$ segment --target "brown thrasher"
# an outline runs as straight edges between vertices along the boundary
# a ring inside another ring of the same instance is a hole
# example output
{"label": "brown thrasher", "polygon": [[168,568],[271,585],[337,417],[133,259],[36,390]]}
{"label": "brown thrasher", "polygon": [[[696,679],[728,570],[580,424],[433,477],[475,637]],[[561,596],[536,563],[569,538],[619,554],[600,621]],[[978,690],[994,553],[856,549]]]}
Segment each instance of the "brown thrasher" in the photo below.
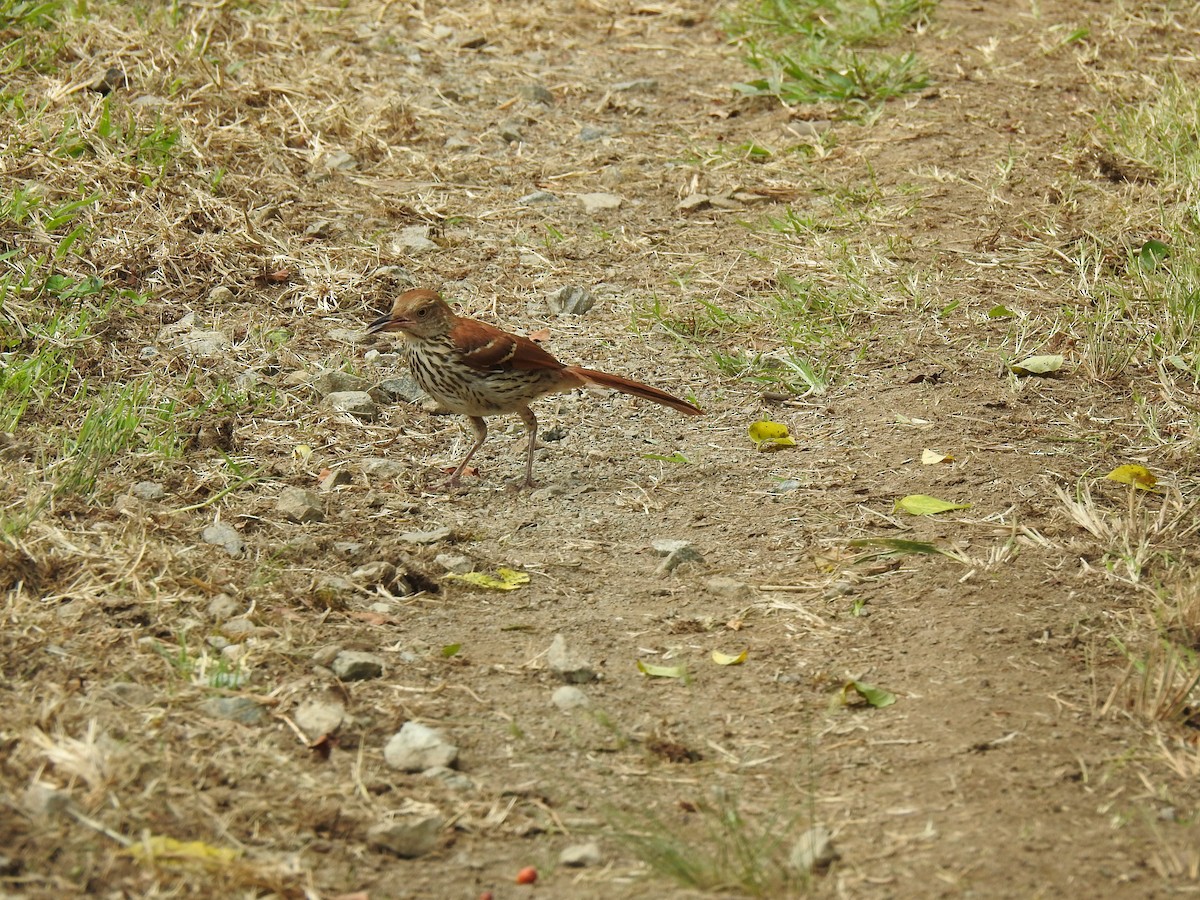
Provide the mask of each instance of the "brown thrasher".
{"label": "brown thrasher", "polygon": [[392,310],[371,323],[367,333],[398,331],[404,336],[411,373],[422,389],[449,411],[468,416],[477,439],[449,479],[449,486],[456,485],[474,454],[482,447],[487,435],[485,416],[517,412],[526,426],[529,438],[524,485],[532,486],[533,453],[536,448],[537,419],[528,405],[539,396],[595,385],[646,399],[692,416],[703,413],[698,407],[653,387],[619,376],[562,363],[532,340],[506,332],[485,323],[456,315],[437,293],[423,288],[405,291],[395,300]]}

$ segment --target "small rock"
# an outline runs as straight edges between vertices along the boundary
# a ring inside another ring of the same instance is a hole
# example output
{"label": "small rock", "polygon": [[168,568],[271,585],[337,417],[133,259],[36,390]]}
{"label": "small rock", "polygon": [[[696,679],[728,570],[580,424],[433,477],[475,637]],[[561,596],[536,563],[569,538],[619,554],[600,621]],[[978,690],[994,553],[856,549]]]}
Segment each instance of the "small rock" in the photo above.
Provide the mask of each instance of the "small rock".
{"label": "small rock", "polygon": [[657,91],[659,87],[659,83],[657,79],[647,78],[641,78],[617,83],[612,85],[610,89],[615,92],[622,92],[639,91],[652,92]]}
{"label": "small rock", "polygon": [[363,543],[351,541],[338,541],[333,544],[334,551],[339,555],[348,558],[352,558],[362,552],[365,546]]}
{"label": "small rock", "polygon": [[389,587],[395,583],[397,572],[395,565],[383,560],[377,560],[360,566],[351,573],[350,577],[353,582],[368,587],[382,586]]}
{"label": "small rock", "polygon": [[547,296],[547,304],[551,312],[556,315],[561,315],[565,314],[581,316],[593,308],[596,302],[595,296],[585,288],[574,286],[565,286]]}
{"label": "small rock", "polygon": [[318,665],[326,667],[330,667],[338,655],[343,651],[343,647],[339,644],[334,643],[323,647],[314,653],[312,659]]}
{"label": "small rock", "polygon": [[580,131],[579,138],[582,142],[593,142],[610,136],[610,132],[606,129],[589,126],[583,126]]}
{"label": "small rock", "polygon": [[310,384],[311,376],[307,371],[300,369],[288,373],[282,376],[281,382],[284,387],[296,387]]}
{"label": "small rock", "polygon": [[199,357],[213,357],[221,354],[230,347],[230,339],[222,332],[195,329],[179,338],[179,344],[182,348]]}
{"label": "small rock", "polygon": [[615,194],[599,192],[597,193],[587,193],[579,194],[578,198],[585,211],[589,215],[604,211],[616,210],[622,205],[623,199]]}
{"label": "small rock", "polygon": [[472,560],[466,556],[446,553],[436,555],[434,562],[446,571],[451,573],[460,575],[470,573],[474,568],[474,564]]}
{"label": "small rock", "polygon": [[96,76],[88,86],[91,90],[105,97],[114,91],[127,87],[128,83],[127,75],[121,68],[111,67],[104,72]]}
{"label": "small rock", "polygon": [[35,781],[26,788],[23,798],[23,805],[28,812],[34,816],[47,818],[60,814],[70,807],[70,799],[68,794],[44,783]]}
{"label": "small rock", "polygon": [[342,681],[353,681],[368,680],[380,677],[383,672],[384,664],[381,658],[372,654],[360,651],[344,650],[333,660],[331,668],[335,675]]}
{"label": "small rock", "polygon": [[840,858],[840,854],[833,845],[830,831],[824,826],[818,825],[810,828],[797,839],[789,856],[789,865],[795,872],[806,873],[826,868],[833,862]]}
{"label": "small rock", "polygon": [[315,740],[325,735],[334,733],[341,725],[345,717],[345,706],[337,701],[320,698],[310,698],[301,703],[293,713],[293,720],[310,740]]}
{"label": "small rock", "polygon": [[790,123],[787,127],[797,136],[808,137],[818,136],[829,130],[832,126],[831,120],[797,120]]}
{"label": "small rock", "polygon": [[676,208],[683,212],[689,212],[702,210],[711,207],[711,198],[706,194],[693,193],[681,201]]}
{"label": "small rock", "polygon": [[331,394],[342,392],[365,392],[370,388],[370,383],[362,377],[338,370],[329,370],[321,373],[313,382],[313,386],[322,397],[327,397]]}
{"label": "small rock", "polygon": [[547,652],[547,663],[551,671],[560,677],[563,681],[574,684],[585,683],[596,680],[597,674],[586,662],[570,653],[567,647],[565,639],[561,634],[556,634]]}
{"label": "small rock", "polygon": [[343,467],[325,472],[319,480],[318,485],[321,491],[326,492],[332,491],[339,487],[345,486],[351,484],[353,479],[351,473]]}
{"label": "small rock", "polygon": [[430,227],[422,225],[416,225],[403,228],[397,237],[393,240],[392,245],[393,252],[414,256],[430,252],[439,249],[439,245],[428,237]]}
{"label": "small rock", "polygon": [[354,586],[348,579],[335,575],[326,575],[319,579],[314,588],[314,596],[326,606],[331,608],[337,605],[343,597],[354,592]]}
{"label": "small rock", "polygon": [[339,391],[328,394],[325,398],[323,405],[334,412],[349,414],[363,419],[374,420],[378,415],[378,406],[369,393],[362,391]]}
{"label": "small rock", "polygon": [[199,704],[198,709],[204,714],[214,718],[226,719],[249,725],[258,725],[266,721],[267,717],[260,704],[247,697],[220,697],[207,700]]}
{"label": "small rock", "polygon": [[333,341],[354,345],[360,344],[372,337],[363,329],[329,328],[326,333],[329,339]]}
{"label": "small rock", "polygon": [[444,144],[445,149],[451,151],[460,151],[473,149],[474,144],[470,141],[461,136],[452,136],[447,138]]}
{"label": "small rock", "polygon": [[457,760],[458,748],[448,742],[440,731],[409,720],[389,741],[384,750],[385,760],[389,766],[407,772],[419,772],[438,766],[452,767]]}
{"label": "small rock", "polygon": [[521,129],[523,123],[513,120],[508,120],[498,125],[498,133],[501,139],[506,143],[519,143],[524,139]]}
{"label": "small rock", "polygon": [[136,483],[132,488],[131,491],[134,496],[141,500],[148,501],[156,501],[162,499],[165,495],[165,491],[162,485],[154,482],[146,481]]}
{"label": "small rock", "polygon": [[447,525],[432,530],[408,532],[399,535],[399,540],[406,543],[418,545],[429,545],[452,539],[453,531]]}
{"label": "small rock", "polygon": [[750,585],[727,576],[714,576],[707,581],[705,586],[707,591],[713,595],[737,601],[745,600],[750,596],[751,590]]}
{"label": "small rock", "polygon": [[348,171],[354,169],[357,164],[356,160],[349,152],[342,150],[326,153],[321,161],[321,165],[328,171]]}
{"label": "small rock", "polygon": [[522,86],[519,92],[526,98],[546,106],[552,106],[555,102],[554,94],[542,84],[535,83]]}
{"label": "small rock", "polygon": [[364,459],[359,463],[362,472],[370,478],[393,479],[397,477],[405,471],[406,465],[398,461],[377,457]]}
{"label": "small rock", "polygon": [[262,629],[244,616],[237,616],[222,622],[218,629],[221,635],[232,642],[241,642],[263,633]]}
{"label": "small rock", "polygon": [[213,619],[220,621],[224,621],[238,616],[241,611],[241,605],[234,598],[227,594],[221,593],[212,598],[206,609],[207,615]]}
{"label": "small rock", "polygon": [[560,851],[559,862],[563,867],[577,868],[600,865],[603,861],[603,856],[597,842],[588,842],[569,846]]}
{"label": "small rock", "polygon": [[425,777],[440,780],[451,789],[461,791],[472,790],[475,786],[473,780],[463,773],[444,766],[435,766],[425,770],[421,774]]}
{"label": "small rock", "polygon": [[559,202],[559,197],[552,193],[538,190],[530,193],[518,198],[518,204],[525,205],[532,205],[556,203]]}
{"label": "small rock", "polygon": [[119,681],[100,687],[100,693],[128,706],[135,707],[149,706],[155,699],[154,692],[147,686],[130,682]]}
{"label": "small rock", "polygon": [[234,293],[229,287],[222,285],[218,285],[209,292],[207,299],[210,304],[221,306],[227,305],[231,303],[236,299]]}
{"label": "small rock", "polygon": [[693,545],[686,541],[667,539],[657,539],[651,542],[655,552],[666,557],[656,570],[660,574],[668,574],[684,563],[703,560],[703,556]]}
{"label": "small rock", "polygon": [[654,552],[660,556],[668,556],[673,553],[682,550],[690,549],[695,550],[694,546],[689,542],[685,540],[660,538],[652,540],[651,545]]}
{"label": "small rock", "polygon": [[283,490],[276,504],[276,511],[289,520],[298,523],[319,522],[324,520],[325,516],[323,503],[319,496],[313,492],[299,487],[288,487]]}
{"label": "small rock", "polygon": [[401,401],[416,405],[419,405],[431,399],[427,393],[419,386],[411,375],[402,375],[385,379],[378,384],[377,388],[389,402]]}
{"label": "small rock", "polygon": [[367,843],[374,848],[388,851],[403,858],[416,858],[429,853],[438,846],[445,821],[438,808],[430,804],[408,800],[403,808],[393,813],[385,820],[371,827],[367,833]]}
{"label": "small rock", "polygon": [[552,704],[562,711],[567,712],[580,708],[584,708],[590,705],[590,700],[582,690],[572,685],[564,685],[557,688],[553,693],[551,699]]}
{"label": "small rock", "polygon": [[307,225],[304,232],[305,236],[319,239],[326,240],[332,237],[338,229],[333,221],[326,219],[318,219]]}
{"label": "small rock", "polygon": [[205,527],[201,534],[201,539],[206,543],[222,547],[232,556],[240,556],[245,548],[245,544],[239,533],[231,526],[223,522],[216,522]]}

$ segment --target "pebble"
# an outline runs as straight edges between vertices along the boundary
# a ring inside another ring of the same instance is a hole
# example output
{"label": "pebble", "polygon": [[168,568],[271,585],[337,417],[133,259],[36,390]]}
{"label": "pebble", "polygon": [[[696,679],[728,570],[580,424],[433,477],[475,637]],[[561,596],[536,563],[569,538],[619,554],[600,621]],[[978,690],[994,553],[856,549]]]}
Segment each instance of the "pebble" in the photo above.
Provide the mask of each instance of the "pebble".
{"label": "pebble", "polygon": [[389,766],[407,772],[420,772],[438,766],[452,767],[458,758],[458,748],[448,742],[440,731],[409,720],[387,743],[384,750],[385,760]]}
{"label": "pebble", "polygon": [[520,93],[528,99],[546,106],[552,106],[555,102],[554,94],[542,84],[536,83],[524,85],[520,89]]}
{"label": "pebble", "polygon": [[149,481],[142,481],[135,484],[132,489],[133,496],[145,501],[156,501],[162,499],[165,495],[165,490],[161,484]]}
{"label": "pebble", "polygon": [[402,858],[416,858],[432,852],[438,846],[445,820],[440,811],[434,805],[409,800],[402,809],[393,813],[385,820],[371,827],[367,833],[367,843],[374,848],[388,851]]}
{"label": "pebble", "polygon": [[455,574],[466,574],[474,570],[474,564],[472,560],[466,556],[446,553],[436,555],[434,562],[446,571]]}
{"label": "pebble", "polygon": [[334,328],[329,328],[326,334],[331,341],[355,345],[361,344],[372,336],[367,334],[364,329]]}
{"label": "pebble", "polygon": [[261,633],[260,628],[251,621],[243,616],[238,616],[229,619],[221,624],[218,629],[219,633],[231,642],[239,642],[257,636]]}
{"label": "pebble", "polygon": [[699,550],[687,541],[666,539],[657,539],[651,542],[655,552],[666,557],[657,569],[658,574],[668,574],[686,562],[701,561],[703,557]]}
{"label": "pebble", "polygon": [[583,126],[580,131],[579,138],[582,142],[592,142],[603,139],[610,136],[611,132],[609,130],[592,126]]}
{"label": "pebble", "polygon": [[556,315],[561,315],[565,314],[581,316],[588,312],[595,306],[596,298],[588,289],[576,286],[565,286],[547,296],[547,304],[551,312]]}
{"label": "pebble", "polygon": [[314,589],[314,596],[327,607],[331,607],[343,596],[354,592],[354,585],[347,579],[337,575],[326,575],[319,579]]}
{"label": "pebble", "polygon": [[657,79],[647,78],[641,78],[617,83],[612,85],[610,89],[615,92],[620,92],[641,91],[652,92],[657,91],[659,87],[659,83]]}
{"label": "pebble", "polygon": [[609,193],[598,192],[578,194],[578,198],[584,209],[585,213],[590,214],[618,209],[623,204],[623,199],[617,195]]}
{"label": "pebble", "polygon": [[245,548],[245,544],[239,533],[231,526],[223,522],[216,522],[205,527],[201,533],[201,539],[206,543],[222,547],[232,556],[236,557],[241,555]]}
{"label": "pebble", "polygon": [[522,205],[531,205],[553,203],[559,202],[559,197],[552,193],[539,190],[523,196],[519,198],[517,202]]}
{"label": "pebble", "polygon": [[597,674],[587,662],[570,652],[565,639],[561,634],[556,634],[547,652],[547,663],[551,671],[567,683],[576,684],[586,683],[597,679]]}
{"label": "pebble", "polygon": [[204,701],[197,706],[201,712],[211,717],[226,719],[249,725],[255,725],[264,723],[267,717],[260,704],[251,699],[244,697],[219,697]]}
{"label": "pebble", "polygon": [[351,541],[340,541],[333,544],[334,552],[343,557],[351,558],[357,555],[363,551],[365,547],[364,543]]}
{"label": "pebble", "polygon": [[789,856],[789,866],[798,873],[806,873],[825,868],[840,858],[840,854],[833,845],[831,832],[824,826],[818,825],[810,828],[797,839]]}
{"label": "pebble", "polygon": [[361,681],[380,677],[383,673],[384,663],[382,659],[376,655],[360,651],[344,650],[337,655],[331,666],[333,673],[342,681]]}
{"label": "pebble", "polygon": [[369,588],[377,586],[391,587],[395,582],[397,573],[396,566],[384,560],[376,560],[357,567],[350,575],[351,581]]}
{"label": "pebble", "polygon": [[311,378],[311,374],[302,369],[299,369],[288,373],[282,377],[281,381],[284,387],[296,387],[310,384]]}
{"label": "pebble", "polygon": [[410,375],[401,375],[382,380],[377,386],[377,390],[390,402],[401,401],[416,405],[421,404],[431,399],[427,393],[422,389]]}
{"label": "pebble", "polygon": [[378,406],[367,391],[355,391],[339,391],[328,394],[324,397],[323,405],[334,412],[345,413],[364,419],[373,420],[378,416]]}
{"label": "pebble", "polygon": [[423,771],[422,776],[442,781],[445,785],[453,790],[462,791],[472,790],[475,786],[474,781],[463,773],[444,766],[434,766]]}
{"label": "pebble", "polygon": [[396,478],[406,470],[405,464],[391,459],[374,457],[361,460],[360,467],[364,474],[371,478],[391,479]]}
{"label": "pebble", "polygon": [[209,292],[207,299],[210,304],[221,306],[232,303],[235,299],[235,294],[229,287],[222,285],[218,285]]}
{"label": "pebble", "polygon": [[327,667],[331,666],[334,659],[343,651],[343,647],[339,644],[328,644],[316,651],[313,655],[313,661],[319,665]]}
{"label": "pebble", "polygon": [[315,740],[325,735],[333,733],[340,727],[345,717],[345,708],[342,703],[321,698],[310,698],[301,703],[293,713],[293,720],[310,740]]}
{"label": "pebble", "polygon": [[565,867],[577,868],[600,865],[603,861],[603,855],[597,842],[587,842],[569,846],[563,849],[559,856],[559,864]]}
{"label": "pebble", "polygon": [[523,123],[515,120],[508,120],[498,125],[498,133],[501,139],[506,143],[519,143],[524,140],[521,128]]}
{"label": "pebble", "polygon": [[553,693],[551,697],[552,704],[562,711],[567,712],[580,708],[584,708],[590,705],[590,701],[586,694],[579,688],[572,685],[564,685],[557,688]]}
{"label": "pebble", "polygon": [[693,193],[686,197],[677,205],[677,209],[683,212],[699,211],[711,207],[711,198],[706,194]]}
{"label": "pebble", "polygon": [[452,539],[453,531],[447,525],[432,530],[408,532],[399,535],[399,540],[406,543],[418,545],[429,545]]}
{"label": "pebble", "polygon": [[321,161],[322,167],[329,171],[348,171],[354,169],[357,164],[356,159],[349,153],[343,150],[326,153]]}
{"label": "pebble", "polygon": [[324,492],[328,492],[340,487],[348,485],[353,482],[352,476],[350,472],[344,468],[340,468],[326,472],[320,479],[318,483],[319,488]]}
{"label": "pebble", "polygon": [[713,595],[738,601],[742,601],[749,598],[751,591],[750,585],[727,576],[714,576],[707,581],[705,586],[707,591]]}
{"label": "pebble", "polygon": [[447,138],[444,144],[445,149],[451,151],[463,151],[473,149],[474,145],[471,141],[461,136],[452,136]]}
{"label": "pebble", "polygon": [[23,805],[28,812],[37,817],[50,817],[61,813],[70,807],[70,799],[67,793],[56,789],[44,783],[35,781],[26,788],[23,797]]}
{"label": "pebble", "polygon": [[338,370],[329,370],[321,373],[313,382],[313,386],[322,397],[326,397],[331,394],[340,392],[367,391],[370,386],[369,382],[362,377]]}
{"label": "pebble", "polygon": [[180,337],[179,343],[182,348],[199,357],[214,357],[222,354],[230,345],[230,339],[222,332],[196,329]]}
{"label": "pebble", "polygon": [[234,598],[222,592],[211,599],[206,609],[208,616],[218,621],[222,621],[236,617],[241,611],[241,605]]}
{"label": "pebble", "polygon": [[289,520],[298,523],[321,522],[325,517],[323,503],[319,496],[313,492],[299,487],[288,487],[283,490],[276,504],[276,511]]}
{"label": "pebble", "polygon": [[416,256],[439,249],[438,245],[428,237],[430,227],[422,225],[415,225],[404,228],[394,239],[392,243],[393,252]]}

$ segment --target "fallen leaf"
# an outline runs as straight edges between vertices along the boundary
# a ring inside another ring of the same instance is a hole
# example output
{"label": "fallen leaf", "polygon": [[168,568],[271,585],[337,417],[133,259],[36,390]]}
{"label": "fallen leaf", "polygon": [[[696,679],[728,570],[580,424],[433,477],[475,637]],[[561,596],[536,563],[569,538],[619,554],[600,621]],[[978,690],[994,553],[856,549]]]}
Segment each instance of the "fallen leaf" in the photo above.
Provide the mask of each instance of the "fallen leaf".
{"label": "fallen leaf", "polygon": [[961,504],[943,500],[927,495],[919,494],[915,495],[909,495],[896,501],[893,510],[901,510],[917,516],[933,515],[953,510],[966,509],[970,508],[970,504]]}
{"label": "fallen leaf", "polygon": [[729,655],[713,649],[711,656],[714,663],[721,666],[727,666],[740,665],[746,660],[748,652],[744,650],[740,654],[734,655]]}
{"label": "fallen leaf", "polygon": [[931,422],[920,418],[910,417],[903,414],[896,414],[896,420],[897,424],[903,425],[920,429],[927,429],[933,426]]}
{"label": "fallen leaf", "polygon": [[1143,244],[1137,254],[1140,265],[1147,270],[1152,270],[1158,267],[1164,260],[1170,256],[1170,248],[1164,243],[1155,239],[1150,239]]}
{"label": "fallen leaf", "polygon": [[953,455],[949,454],[944,454],[938,451],[927,449],[923,449],[921,457],[921,462],[925,465],[934,465],[942,463],[949,463],[954,461]]}
{"label": "fallen leaf", "polygon": [[989,309],[987,316],[992,319],[1012,318],[1015,314],[1012,310],[1002,304],[998,304]]}
{"label": "fallen leaf", "polygon": [[854,547],[878,547],[888,552],[880,554],[873,554],[871,556],[917,554],[929,555],[941,552],[932,542],[916,541],[898,538],[868,538],[851,540],[849,544]]}
{"label": "fallen leaf", "polygon": [[293,457],[303,462],[307,462],[314,452],[311,446],[303,444],[300,444],[293,447],[292,453]]}
{"label": "fallen leaf", "polygon": [[448,580],[460,581],[474,586],[492,590],[514,590],[530,581],[530,574],[502,567],[500,567],[495,576],[484,573],[474,572],[463,574],[449,574],[445,576]]}
{"label": "fallen leaf", "polygon": [[848,695],[852,693],[856,694],[874,708],[884,708],[897,702],[894,694],[881,688],[860,681],[854,680],[845,684],[842,691],[842,700],[845,704]]}
{"label": "fallen leaf", "polygon": [[780,423],[763,420],[751,424],[748,429],[749,436],[759,452],[768,452],[795,445],[794,439],[790,436],[787,425]]}
{"label": "fallen leaf", "polygon": [[127,850],[130,856],[145,862],[168,861],[199,864],[210,867],[223,867],[237,860],[242,855],[239,850],[214,846],[201,841],[179,841],[169,837],[158,835],[148,835],[141,840],[130,845]]}
{"label": "fallen leaf", "polygon": [[1106,475],[1107,479],[1120,483],[1127,484],[1137,489],[1146,490],[1153,490],[1157,482],[1157,478],[1143,466],[1134,464],[1128,464],[1119,466]]}
{"label": "fallen leaf", "polygon": [[443,658],[452,658],[460,652],[462,646],[461,643],[454,643],[443,646],[440,651]]}
{"label": "fallen leaf", "polygon": [[686,667],[682,665],[676,666],[664,666],[645,663],[638,659],[637,664],[638,670],[643,674],[649,677],[687,679],[687,674]]}
{"label": "fallen leaf", "polygon": [[1055,373],[1063,366],[1064,358],[1061,354],[1034,355],[1018,363],[1011,363],[1008,368],[1017,375],[1030,376],[1043,376]]}

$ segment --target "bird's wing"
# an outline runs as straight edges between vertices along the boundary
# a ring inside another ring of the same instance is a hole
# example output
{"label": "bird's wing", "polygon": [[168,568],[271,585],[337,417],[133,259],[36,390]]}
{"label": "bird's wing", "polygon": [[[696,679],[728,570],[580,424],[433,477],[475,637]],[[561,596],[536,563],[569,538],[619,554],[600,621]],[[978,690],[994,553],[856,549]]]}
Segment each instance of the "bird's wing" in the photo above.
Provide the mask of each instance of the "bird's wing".
{"label": "bird's wing", "polygon": [[488,324],[468,319],[459,319],[450,335],[456,347],[460,348],[463,361],[473,368],[483,371],[495,371],[506,368],[518,370],[559,369],[565,368],[555,357],[528,338],[510,334]]}

